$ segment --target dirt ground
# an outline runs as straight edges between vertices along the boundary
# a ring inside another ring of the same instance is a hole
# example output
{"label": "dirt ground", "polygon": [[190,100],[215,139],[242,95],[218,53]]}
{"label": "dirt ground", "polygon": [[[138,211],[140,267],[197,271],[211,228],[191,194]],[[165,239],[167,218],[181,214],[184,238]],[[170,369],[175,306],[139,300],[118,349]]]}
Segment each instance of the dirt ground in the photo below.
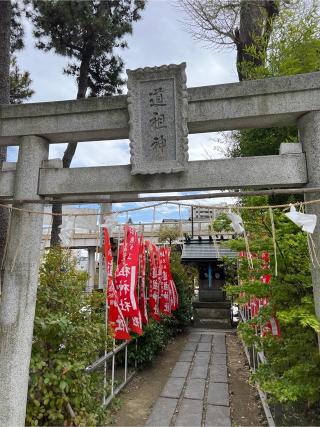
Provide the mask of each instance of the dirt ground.
{"label": "dirt ground", "polygon": [[250,373],[246,357],[241,344],[236,334],[227,334],[226,339],[228,357],[229,389],[231,404],[232,425],[237,427],[248,426],[263,426],[268,425],[265,417],[259,395],[256,389],[248,383]]}
{"label": "dirt ground", "polygon": [[[123,390],[119,396],[119,403],[117,412],[114,410],[112,416],[112,426],[122,427],[133,426],[144,426],[153,405],[162,391],[167,379],[187,341],[186,336],[182,335],[177,337],[168,346],[154,361],[152,366],[137,373],[127,387]],[[263,426],[267,425],[258,393],[248,382],[249,376],[249,369],[245,355],[239,340],[235,334],[228,334],[226,339],[228,355],[229,385],[231,403],[232,427],[253,426]]]}
{"label": "dirt ground", "polygon": [[118,411],[113,416],[112,426],[124,427],[125,426],[144,426],[153,405],[160,394],[167,380],[167,378],[174,367],[187,341],[186,335],[178,335],[154,361],[152,366],[137,373],[127,387],[123,390],[119,396],[120,400],[120,406]]}

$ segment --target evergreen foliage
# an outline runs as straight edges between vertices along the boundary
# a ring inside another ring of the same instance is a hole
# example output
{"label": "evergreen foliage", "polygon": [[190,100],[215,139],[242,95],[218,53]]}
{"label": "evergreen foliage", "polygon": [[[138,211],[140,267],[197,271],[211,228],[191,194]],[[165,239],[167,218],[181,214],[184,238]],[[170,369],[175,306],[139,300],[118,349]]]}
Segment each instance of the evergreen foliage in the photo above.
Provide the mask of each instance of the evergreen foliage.
{"label": "evergreen foliage", "polygon": [[77,98],[84,98],[89,88],[89,96],[105,96],[121,92],[121,86],[125,83],[121,75],[123,68],[123,61],[115,52],[116,48],[125,48],[127,44],[123,37],[132,32],[132,23],[140,18],[140,12],[144,7],[144,0],[121,0],[116,2],[104,1],[41,1],[32,0],[33,10],[29,12],[35,27],[34,35],[38,41],[36,45],[39,49],[46,51],[52,50],[58,54],[67,57],[70,61],[64,72],[75,77],[78,83],[78,93]]}
{"label": "evergreen foliage", "polygon": [[15,56],[11,58],[10,74],[10,104],[20,104],[24,102],[30,98],[34,93],[33,89],[31,89],[31,85],[32,81],[30,77],[30,73],[27,71],[20,72]]}

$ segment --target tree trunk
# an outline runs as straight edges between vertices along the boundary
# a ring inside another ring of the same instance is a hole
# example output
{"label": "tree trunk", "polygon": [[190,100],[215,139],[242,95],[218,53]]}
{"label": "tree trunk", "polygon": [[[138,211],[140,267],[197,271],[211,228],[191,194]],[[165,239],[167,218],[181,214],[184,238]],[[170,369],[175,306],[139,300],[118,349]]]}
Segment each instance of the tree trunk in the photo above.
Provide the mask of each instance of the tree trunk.
{"label": "tree trunk", "polygon": [[[88,87],[88,79],[90,59],[93,54],[85,54],[80,66],[80,72],[78,84],[78,88],[77,99],[85,98]],[[60,228],[62,224],[62,204],[58,203],[54,203],[52,207],[52,213],[58,213],[61,215],[56,215],[53,217],[50,243],[51,247],[56,246],[60,246],[61,240],[59,236],[60,232]],[[63,168],[69,168],[71,164],[73,158],[77,147],[77,142],[69,143],[64,153],[62,161],[63,161]]]}
{"label": "tree trunk", "polygon": [[[9,104],[10,100],[10,79],[9,75],[10,67],[10,30],[11,14],[12,10],[10,1],[6,0],[4,1],[0,1],[0,104]],[[0,265],[1,265],[4,253],[8,225],[9,213],[8,209],[0,208]],[[7,155],[7,147],[0,146],[0,172],[3,161],[6,161]]]}
{"label": "tree trunk", "polygon": [[[241,0],[240,9],[240,28],[235,31],[237,51],[237,69],[239,80],[240,81],[246,80],[247,78],[244,68],[245,63],[250,63],[255,66],[259,66],[263,64],[263,59],[267,49],[268,43],[272,30],[272,23],[274,18],[278,15],[279,11],[277,0],[267,0],[263,1],[259,0],[254,0],[250,1],[245,0]],[[248,49],[253,46],[257,52],[257,56],[249,53]]]}

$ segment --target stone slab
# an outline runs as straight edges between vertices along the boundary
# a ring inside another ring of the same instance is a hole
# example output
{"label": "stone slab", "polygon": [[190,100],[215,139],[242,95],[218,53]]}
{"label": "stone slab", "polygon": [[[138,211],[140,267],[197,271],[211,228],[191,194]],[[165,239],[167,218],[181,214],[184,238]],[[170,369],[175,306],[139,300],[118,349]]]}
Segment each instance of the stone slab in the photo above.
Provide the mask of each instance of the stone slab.
{"label": "stone slab", "polygon": [[200,342],[198,345],[197,351],[204,352],[212,351],[211,350],[212,346],[210,342]]}
{"label": "stone slab", "polygon": [[208,364],[198,363],[194,363],[194,364],[191,371],[190,377],[191,379],[196,378],[206,379],[207,375],[208,368]]}
{"label": "stone slab", "polygon": [[204,400],[205,381],[205,379],[189,379],[184,393],[184,397],[190,399]]}
{"label": "stone slab", "polygon": [[194,357],[194,362],[198,364],[208,365],[210,358],[210,353],[208,352],[196,352],[195,359]]}
{"label": "stone slab", "polygon": [[149,427],[165,427],[169,426],[177,404],[179,399],[175,399],[160,397],[155,404],[151,413],[145,425]]}
{"label": "stone slab", "polygon": [[225,344],[225,333],[217,333],[215,334],[214,335],[214,341],[217,342],[222,342],[222,343],[224,342]]}
{"label": "stone slab", "polygon": [[226,353],[226,344],[221,342],[215,342],[214,345],[214,352],[219,353]]}
{"label": "stone slab", "polygon": [[207,400],[209,404],[225,406],[229,406],[229,401],[228,384],[222,383],[217,383],[209,382],[209,384]]}
{"label": "stone slab", "polygon": [[205,423],[205,427],[231,427],[231,422],[230,409],[229,407],[219,406],[208,405],[207,408]]}
{"label": "stone slab", "polygon": [[212,341],[213,336],[211,335],[201,335],[201,337],[200,342],[203,343],[211,343]]}
{"label": "stone slab", "polygon": [[190,350],[185,350],[180,354],[179,361],[187,362],[191,362],[193,358],[194,354],[194,351]]}
{"label": "stone slab", "polygon": [[173,377],[175,377],[186,378],[190,367],[190,362],[182,362],[178,361],[172,371],[170,376]]}
{"label": "stone slab", "polygon": [[210,371],[210,381],[214,382],[218,382],[218,383],[222,382],[223,383],[227,383],[228,381],[227,365],[212,365]]}
{"label": "stone slab", "polygon": [[211,364],[214,365],[226,365],[227,360],[226,357],[226,353],[215,353],[214,351],[212,358]]}
{"label": "stone slab", "polygon": [[132,174],[147,174],[180,172],[185,170],[187,161],[188,130],[187,126],[188,106],[188,95],[186,87],[186,77],[185,73],[186,63],[177,64],[173,64],[156,67],[148,67],[135,70],[127,70],[128,78],[127,84],[128,90],[127,96],[130,128],[130,147],[132,170]]}
{"label": "stone slab", "polygon": [[182,427],[201,427],[202,417],[203,405],[203,401],[199,400],[183,399],[180,407],[178,416],[176,420],[175,425],[177,427],[181,426]]}
{"label": "stone slab", "polygon": [[196,350],[198,343],[196,342],[188,342],[184,348],[185,351]]}
{"label": "stone slab", "polygon": [[[296,120],[301,114],[311,110],[316,111],[320,110],[319,81],[320,72],[238,83],[188,88],[189,107],[188,116],[188,127],[189,133],[209,132],[247,128],[261,128],[283,126],[295,124]],[[124,139],[129,137],[129,123],[127,97],[123,95],[118,96],[54,102],[36,103],[20,105],[1,106],[0,145],[19,145],[19,136],[29,134],[43,135],[52,143],[90,141],[112,139]]]}
{"label": "stone slab", "polygon": [[175,398],[179,398],[181,394],[184,385],[185,379],[186,378],[182,378],[170,377],[167,382],[161,393],[160,397]]}
{"label": "stone slab", "polygon": [[125,193],[128,197],[134,193],[150,193],[162,191],[191,191],[249,187],[253,189],[262,187],[297,186],[308,183],[305,158],[304,154],[291,154],[289,155],[277,155],[210,160],[192,161],[188,162],[188,168],[186,173],[178,174],[155,174],[148,176],[147,180],[143,179],[138,175],[131,176],[131,166],[129,165],[70,168],[56,169],[40,169],[38,195],[51,197],[107,194],[114,197],[120,193]]}
{"label": "stone slab", "polygon": [[194,342],[198,343],[201,337],[201,335],[199,334],[190,334],[188,338],[189,343],[190,342]]}

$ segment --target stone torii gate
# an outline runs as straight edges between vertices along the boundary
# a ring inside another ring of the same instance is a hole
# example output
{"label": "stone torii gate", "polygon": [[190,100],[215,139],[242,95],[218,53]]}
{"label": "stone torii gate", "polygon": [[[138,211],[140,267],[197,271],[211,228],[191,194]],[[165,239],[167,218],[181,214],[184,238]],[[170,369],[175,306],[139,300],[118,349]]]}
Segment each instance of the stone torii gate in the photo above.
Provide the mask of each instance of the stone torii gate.
{"label": "stone torii gate", "polygon": [[[128,96],[18,105],[0,106],[0,145],[19,145],[18,164],[4,163],[0,176],[0,199],[12,200],[13,206],[21,209],[12,211],[6,255],[1,272],[0,341],[0,425],[24,426],[24,422],[37,285],[44,202],[60,199],[63,203],[84,201],[93,196],[110,195],[110,201],[116,201],[123,195],[137,197],[139,193],[167,192],[241,188],[265,189],[269,188],[320,187],[320,73],[187,89],[184,71],[185,64],[141,69],[129,72]],[[283,144],[279,155],[272,156],[187,162],[187,134],[250,128],[282,127],[280,126],[298,125],[301,144]],[[115,140],[131,137],[131,165],[61,169],[61,160],[48,160],[49,144],[76,141]],[[316,313],[320,319],[320,268],[313,266],[312,272]],[[314,237],[318,257],[320,258],[320,222],[319,220]],[[309,205],[307,210],[320,216],[320,205]],[[308,193],[308,199],[320,198],[318,193]]]}

